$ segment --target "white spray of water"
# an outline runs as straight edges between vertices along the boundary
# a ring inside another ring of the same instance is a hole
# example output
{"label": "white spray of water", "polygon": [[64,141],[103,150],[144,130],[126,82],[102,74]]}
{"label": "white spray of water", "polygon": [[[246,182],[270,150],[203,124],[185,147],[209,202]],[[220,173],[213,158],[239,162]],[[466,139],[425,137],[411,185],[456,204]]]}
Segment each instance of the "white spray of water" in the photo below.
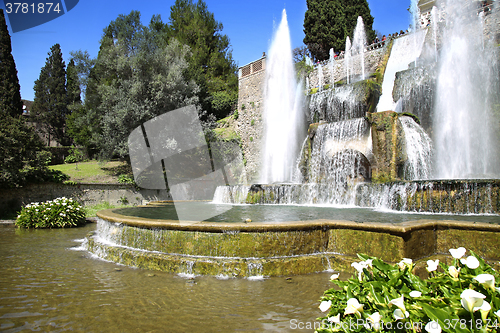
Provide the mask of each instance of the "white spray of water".
{"label": "white spray of water", "polygon": [[499,174],[496,146],[491,127],[492,122],[490,118],[492,97],[499,92],[491,90],[498,86],[498,77],[492,70],[497,58],[492,47],[482,49],[482,38],[478,35],[483,33],[475,12],[468,7],[463,5],[463,1],[448,0],[445,7],[446,24],[442,33],[442,45],[440,54],[437,84],[437,98],[434,115],[435,141],[436,148],[434,169],[436,178],[444,179],[485,178],[496,178]]}
{"label": "white spray of water", "polygon": [[427,30],[420,30],[416,32],[396,39],[393,44],[390,57],[386,68],[382,85],[382,93],[377,107],[377,111],[395,110],[396,104],[393,99],[393,90],[396,73],[408,69],[410,64],[421,54]]}
{"label": "white spray of water", "polygon": [[283,10],[281,22],[274,36],[269,52],[268,61],[266,65],[266,77],[264,97],[264,140],[261,179],[262,183],[285,182],[291,182],[293,177],[295,164],[302,142],[306,134],[305,116],[302,110],[301,90],[297,82],[292,55],[291,43],[286,11]]}
{"label": "white spray of water", "polygon": [[320,93],[323,89],[324,80],[323,77],[323,71],[321,63],[320,65],[319,63],[317,68],[318,78],[318,90]]}
{"label": "white spray of water", "polygon": [[437,61],[437,52],[438,32],[438,27],[439,23],[438,12],[436,5],[435,7],[434,5],[431,11],[431,22],[433,31],[434,43],[434,50],[436,59]]}
{"label": "white spray of water", "polygon": [[329,61],[328,63],[330,75],[330,80],[331,88],[334,88],[335,79],[334,78],[334,71],[335,57],[335,53],[333,48],[331,48],[329,52]]}
{"label": "white spray of water", "polygon": [[410,180],[422,180],[429,179],[431,173],[432,151],[432,141],[425,131],[410,117],[399,117],[404,132],[407,160],[405,163],[404,168],[405,179]]}
{"label": "white spray of water", "polygon": [[366,36],[365,29],[362,17],[358,16],[357,20],[357,24],[355,28],[352,46],[353,52],[358,55],[361,66],[361,79],[364,80],[365,78],[365,54]]}
{"label": "white spray of water", "polygon": [[351,42],[349,36],[347,36],[346,41],[345,51],[344,60],[344,64],[346,72],[347,84],[351,83],[350,82],[351,66]]}

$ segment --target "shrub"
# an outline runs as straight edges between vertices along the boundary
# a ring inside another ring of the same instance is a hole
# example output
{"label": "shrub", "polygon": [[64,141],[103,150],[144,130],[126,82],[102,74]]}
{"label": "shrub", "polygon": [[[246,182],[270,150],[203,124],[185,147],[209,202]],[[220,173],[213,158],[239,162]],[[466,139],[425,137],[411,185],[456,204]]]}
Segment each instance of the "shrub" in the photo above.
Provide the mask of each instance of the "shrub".
{"label": "shrub", "polygon": [[118,176],[118,182],[121,184],[128,184],[135,185],[135,182],[133,177],[129,175],[126,174],[122,174]]}
{"label": "shrub", "polygon": [[31,203],[22,208],[20,213],[17,217],[16,226],[24,228],[59,228],[79,226],[85,224],[85,213],[80,204],[72,199],[68,199],[63,197],[41,203]]}
{"label": "shrub", "polygon": [[393,332],[478,332],[498,332],[500,312],[500,289],[494,285],[500,276],[496,271],[471,251],[471,255],[465,259],[465,248],[449,250],[453,257],[453,265],[449,266],[436,260],[427,260],[427,268],[430,277],[424,280],[412,273],[414,265],[411,259],[403,259],[399,264],[390,265],[377,258],[364,255],[357,255],[364,261],[351,264],[358,272],[357,276],[345,281],[338,281],[338,274],[332,275],[332,282],[340,288],[326,290],[321,299],[320,310],[328,315],[319,319],[323,323],[318,332],[333,332],[337,331],[352,332],[386,331]]}

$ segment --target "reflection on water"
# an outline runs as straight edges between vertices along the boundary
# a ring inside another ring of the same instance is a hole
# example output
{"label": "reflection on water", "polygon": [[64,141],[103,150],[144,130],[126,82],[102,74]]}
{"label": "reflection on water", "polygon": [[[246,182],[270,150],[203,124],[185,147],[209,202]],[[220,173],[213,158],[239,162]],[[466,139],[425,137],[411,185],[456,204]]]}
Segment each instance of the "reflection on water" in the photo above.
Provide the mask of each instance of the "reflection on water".
{"label": "reflection on water", "polygon": [[199,277],[188,279],[167,273],[130,268],[92,258],[87,252],[75,250],[79,247],[78,239],[83,239],[87,233],[95,229],[95,223],[82,228],[55,230],[19,230],[12,227],[0,227],[0,260],[2,267],[0,275],[0,331],[5,332],[33,331],[130,332],[228,332],[239,331],[263,332],[313,331],[296,329],[313,323],[322,314],[318,309],[318,301],[324,290],[332,286],[329,280],[331,273],[314,274],[305,276],[293,276],[289,281],[284,277],[253,281],[245,279],[218,279],[214,277]]}
{"label": "reflection on water", "polygon": [[[207,202],[187,202],[183,204],[193,212],[193,220],[197,220],[196,211],[210,212],[213,217],[205,221],[214,222],[243,222],[249,218],[254,222],[267,222],[306,221],[318,219],[341,220],[360,222],[397,223],[427,219],[434,220],[451,220],[492,223],[500,224],[500,217],[496,215],[470,215],[418,213],[386,211],[377,210],[370,208],[348,207],[331,207],[296,205],[234,205],[229,211],[226,204],[215,204]],[[173,203],[160,206],[121,208],[113,211],[123,215],[154,219],[177,219]]]}

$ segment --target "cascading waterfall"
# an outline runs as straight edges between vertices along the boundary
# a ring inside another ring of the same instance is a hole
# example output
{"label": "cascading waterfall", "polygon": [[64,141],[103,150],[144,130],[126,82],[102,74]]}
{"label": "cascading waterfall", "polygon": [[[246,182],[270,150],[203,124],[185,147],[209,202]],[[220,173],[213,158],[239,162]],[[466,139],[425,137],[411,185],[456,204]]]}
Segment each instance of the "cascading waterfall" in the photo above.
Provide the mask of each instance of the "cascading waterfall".
{"label": "cascading waterfall", "polygon": [[285,182],[291,182],[293,177],[295,163],[302,141],[306,134],[305,116],[302,110],[302,87],[297,84],[292,54],[291,43],[286,11],[283,10],[281,22],[275,34],[269,51],[266,66],[266,73],[264,99],[264,133],[262,166],[260,178],[262,183]]}
{"label": "cascading waterfall", "polygon": [[431,166],[432,156],[432,141],[425,131],[410,117],[405,116],[399,118],[403,128],[405,137],[405,147],[407,158],[404,168],[405,179],[410,180],[422,180],[429,179],[432,170]]}
{"label": "cascading waterfall", "polygon": [[396,39],[393,44],[390,57],[386,69],[382,85],[382,93],[377,108],[378,112],[390,110],[395,110],[396,104],[393,99],[392,95],[396,73],[408,69],[409,64],[415,61],[416,58],[421,54],[427,30],[420,30],[413,33]]}
{"label": "cascading waterfall", "polygon": [[482,31],[475,11],[454,0],[448,0],[445,7],[446,24],[442,33],[442,45],[440,54],[437,84],[437,100],[434,112],[434,120],[435,130],[434,141],[436,146],[434,174],[437,179],[489,178],[496,178],[500,175],[498,155],[490,118],[493,100],[498,92],[498,77],[491,69],[498,65],[494,47],[482,48],[481,39]]}
{"label": "cascading waterfall", "polygon": [[366,37],[365,28],[362,17],[358,16],[357,20],[357,24],[354,31],[354,35],[353,39],[352,48],[353,51],[351,53],[357,54],[359,58],[361,67],[361,79],[364,80],[365,78],[365,53]]}
{"label": "cascading waterfall", "polygon": [[344,64],[346,72],[346,76],[347,84],[350,84],[350,75],[352,74],[351,63],[351,41],[349,37],[350,36],[347,36],[346,41],[345,51],[344,58]]}
{"label": "cascading waterfall", "polygon": [[326,124],[318,126],[313,143],[309,171],[309,182],[320,186],[309,189],[318,192],[309,194],[308,198],[314,198],[315,203],[344,204],[354,204],[354,185],[357,180],[368,178],[369,170],[368,158],[371,154],[371,142],[369,138],[370,129],[367,121],[363,118],[349,120]]}

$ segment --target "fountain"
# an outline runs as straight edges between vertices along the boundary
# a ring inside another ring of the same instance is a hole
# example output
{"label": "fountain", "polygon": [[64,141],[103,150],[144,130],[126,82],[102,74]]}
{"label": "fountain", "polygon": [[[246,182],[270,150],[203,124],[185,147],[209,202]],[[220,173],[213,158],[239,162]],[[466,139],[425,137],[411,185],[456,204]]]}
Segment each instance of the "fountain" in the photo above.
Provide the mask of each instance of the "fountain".
{"label": "fountain", "polygon": [[264,96],[265,100],[264,119],[265,128],[264,133],[263,158],[263,168],[261,174],[261,181],[265,183],[280,182],[292,182],[296,158],[300,148],[300,144],[305,136],[305,120],[303,116],[301,98],[302,94],[300,92],[303,88],[297,84],[292,55],[290,37],[286,13],[283,9],[281,22],[273,38],[273,42],[270,48],[266,75]]}
{"label": "fountain", "polygon": [[[490,46],[467,51],[469,56],[465,63],[457,47],[462,50],[468,40],[446,30],[438,31],[441,38],[429,39],[432,48],[439,51],[437,65],[435,51],[425,56],[427,28],[393,40],[387,64],[382,61],[377,71],[384,74],[382,86],[373,69],[368,69],[365,80],[354,82],[350,39],[346,41],[345,65],[346,83],[308,95],[305,103],[300,102],[303,87],[295,80],[285,11],[284,13],[270,49],[265,78],[264,142],[260,183],[216,187],[213,202],[184,202],[185,211],[201,211],[213,217],[200,222],[180,223],[176,217],[177,202],[154,203],[135,209],[110,210],[99,212],[99,228],[96,234],[87,238],[87,248],[101,257],[131,266],[177,272],[248,277],[299,274],[347,268],[359,251],[393,262],[405,256],[416,260],[446,252],[452,247],[465,246],[487,259],[500,260],[496,249],[500,236],[500,181],[495,168],[498,164],[492,133],[487,127],[494,96],[489,89],[498,89],[498,75],[470,64],[477,59],[489,59],[481,66],[497,66],[497,56]],[[423,127],[417,115],[396,113],[393,96],[404,96],[407,105],[419,105],[411,91],[423,83],[416,74],[420,71],[433,72],[425,80],[435,80],[436,90],[425,93],[436,97],[423,110],[433,121]],[[466,116],[473,109],[484,129],[468,130],[476,120]],[[474,81],[467,83],[462,82],[480,76],[492,85],[488,89]],[[403,75],[410,78],[406,85],[395,84]],[[442,16],[448,20],[456,14],[448,13]],[[454,151],[464,162],[455,161]],[[479,102],[473,99],[475,94],[483,99]],[[299,121],[305,113],[308,122]],[[342,79],[330,77],[333,83]],[[474,165],[463,170],[461,165]],[[306,112],[300,108],[305,104]]]}
{"label": "fountain", "polygon": [[357,20],[357,24],[355,28],[354,33],[352,48],[358,56],[361,67],[361,79],[364,80],[365,78],[365,48],[367,43],[366,38],[365,28],[362,17],[358,16]]}

